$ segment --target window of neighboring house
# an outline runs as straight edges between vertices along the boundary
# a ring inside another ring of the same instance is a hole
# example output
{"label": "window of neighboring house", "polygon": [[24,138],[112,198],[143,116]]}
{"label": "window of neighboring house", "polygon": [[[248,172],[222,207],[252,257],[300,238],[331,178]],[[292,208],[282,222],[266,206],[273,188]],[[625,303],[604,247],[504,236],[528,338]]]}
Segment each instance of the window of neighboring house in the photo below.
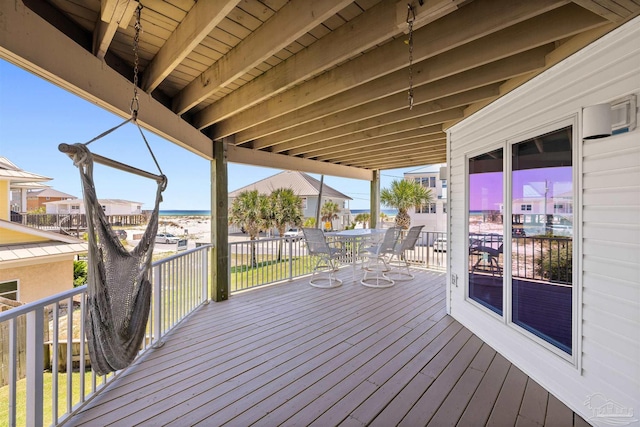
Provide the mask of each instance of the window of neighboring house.
{"label": "window of neighboring house", "polygon": [[139,204],[137,207],[136,205],[136,210],[139,210],[137,211],[141,210],[141,206]]}
{"label": "window of neighboring house", "polygon": [[423,204],[415,207],[415,213],[419,214],[420,213],[426,213],[428,212],[428,208],[427,205]]}
{"label": "window of neighboring house", "polygon": [[445,203],[447,202],[443,203],[443,213],[447,213],[447,203]]}
{"label": "window of neighboring house", "polygon": [[80,206],[78,205],[71,205],[71,210],[79,210],[80,208]]}
{"label": "window of neighboring house", "polygon": [[307,199],[308,198],[304,197],[302,199],[302,209],[307,209]]}
{"label": "window of neighboring house", "polygon": [[436,212],[436,203],[429,203],[428,210],[429,208],[429,212],[427,213],[435,214]]}
{"label": "window of neighboring house", "polygon": [[434,188],[436,187],[436,180],[435,176],[431,176],[433,177],[429,177],[429,187]]}
{"label": "window of neighboring house", "polygon": [[532,209],[532,205],[530,204],[522,204],[521,207],[521,211],[531,211]]}
{"label": "window of neighboring house", "polygon": [[49,201],[50,199],[50,197],[45,197],[45,200]]}
{"label": "window of neighboring house", "polygon": [[17,301],[18,283],[17,279],[12,281],[0,282],[0,297],[2,297],[16,301]]}

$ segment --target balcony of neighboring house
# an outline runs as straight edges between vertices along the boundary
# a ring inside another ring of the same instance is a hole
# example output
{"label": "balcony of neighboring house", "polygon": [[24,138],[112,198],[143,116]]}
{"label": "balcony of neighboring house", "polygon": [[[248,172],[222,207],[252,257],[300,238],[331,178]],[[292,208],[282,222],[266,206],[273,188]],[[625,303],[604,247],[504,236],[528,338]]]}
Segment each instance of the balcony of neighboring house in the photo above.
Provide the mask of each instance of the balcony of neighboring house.
{"label": "balcony of neighboring house", "polygon": [[87,309],[83,287],[0,314],[0,325],[9,336],[2,351],[8,355],[7,372],[3,372],[5,402],[9,402],[8,424],[123,425],[337,425],[515,425],[519,423],[572,426],[587,423],[446,313],[444,264],[439,266],[430,247],[417,247],[408,257],[415,278],[397,282],[391,288],[375,289],[359,284],[360,264],[347,265],[337,271],[344,284],[335,289],[320,289],[308,285],[312,263],[303,240],[266,239],[256,242],[230,242],[230,299],[220,302],[208,302],[210,246],[203,246],[154,263],[151,275],[153,289],[151,313],[141,351],[132,365],[114,374],[97,377],[91,368],[86,346],[82,345],[82,317]]}

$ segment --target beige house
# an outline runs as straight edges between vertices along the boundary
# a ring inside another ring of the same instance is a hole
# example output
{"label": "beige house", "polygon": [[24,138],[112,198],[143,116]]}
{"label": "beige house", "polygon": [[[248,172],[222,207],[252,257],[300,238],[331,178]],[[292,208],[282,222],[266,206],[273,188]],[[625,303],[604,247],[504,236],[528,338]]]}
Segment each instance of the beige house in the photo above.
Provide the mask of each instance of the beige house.
{"label": "beige house", "polygon": [[87,253],[87,244],[81,240],[60,234],[30,228],[10,221],[9,196],[14,183],[34,181],[38,176],[15,167],[10,169],[0,168],[0,296],[6,298],[22,302],[30,302],[73,288],[73,262],[77,254]]}
{"label": "beige house", "polygon": [[[319,200],[321,184],[319,180],[305,173],[297,171],[284,171],[277,174],[233,191],[229,192],[229,207],[237,195],[244,191],[258,190],[259,193],[267,195],[277,188],[291,188],[295,194],[302,198],[303,206],[303,218],[315,218]],[[349,207],[349,202],[352,198],[329,186],[323,183],[322,186],[321,206],[328,201],[332,201],[340,207],[339,218],[333,221],[333,229],[343,229],[349,224],[351,214]]]}

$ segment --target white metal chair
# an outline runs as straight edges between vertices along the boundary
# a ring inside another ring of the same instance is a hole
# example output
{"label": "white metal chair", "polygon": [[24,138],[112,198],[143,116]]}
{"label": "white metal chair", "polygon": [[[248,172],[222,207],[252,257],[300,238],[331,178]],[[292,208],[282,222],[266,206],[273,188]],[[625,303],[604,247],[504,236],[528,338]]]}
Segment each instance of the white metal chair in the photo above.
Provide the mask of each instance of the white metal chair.
{"label": "white metal chair", "polygon": [[[390,270],[386,257],[391,254],[397,242],[400,230],[397,226],[387,229],[381,242],[370,246],[363,247],[359,255],[368,259],[363,268],[365,273],[360,283],[366,286],[380,288],[393,286],[395,281],[385,276],[385,272]],[[375,273],[375,276],[370,276],[370,273]]]}
{"label": "white metal chair", "polygon": [[406,259],[406,252],[415,248],[417,241],[424,226],[420,225],[421,226],[415,226],[410,228],[405,238],[400,241],[393,249],[388,264],[393,267],[390,272],[386,273],[386,277],[396,281],[413,279],[414,275],[410,272],[408,263]]}
{"label": "white metal chair", "polygon": [[341,285],[342,281],[335,276],[341,258],[345,256],[342,247],[337,247],[328,243],[322,230],[314,228],[302,228],[309,253],[309,255],[318,259],[315,265],[311,278],[309,282],[312,286],[322,288],[333,288]]}

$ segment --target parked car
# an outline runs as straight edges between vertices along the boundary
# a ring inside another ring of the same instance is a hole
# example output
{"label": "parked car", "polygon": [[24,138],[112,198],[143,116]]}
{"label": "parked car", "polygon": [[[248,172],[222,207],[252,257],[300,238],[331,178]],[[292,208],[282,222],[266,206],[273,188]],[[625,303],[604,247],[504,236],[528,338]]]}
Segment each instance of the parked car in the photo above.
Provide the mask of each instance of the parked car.
{"label": "parked car", "polygon": [[436,252],[440,251],[445,252],[447,251],[447,238],[445,237],[440,237],[435,240],[432,245],[433,251]]}
{"label": "parked car", "polygon": [[155,242],[158,243],[179,243],[177,242],[181,239],[180,238],[172,234],[168,233],[158,233],[156,236]]}
{"label": "parked car", "polygon": [[283,237],[284,237],[286,241],[292,240],[294,241],[302,238],[303,234],[302,230],[299,228],[290,228],[289,230],[284,233]]}
{"label": "parked car", "polygon": [[118,230],[114,230],[115,233],[117,237],[121,240],[126,240],[127,238],[127,233],[125,230],[121,230],[122,229]]}

